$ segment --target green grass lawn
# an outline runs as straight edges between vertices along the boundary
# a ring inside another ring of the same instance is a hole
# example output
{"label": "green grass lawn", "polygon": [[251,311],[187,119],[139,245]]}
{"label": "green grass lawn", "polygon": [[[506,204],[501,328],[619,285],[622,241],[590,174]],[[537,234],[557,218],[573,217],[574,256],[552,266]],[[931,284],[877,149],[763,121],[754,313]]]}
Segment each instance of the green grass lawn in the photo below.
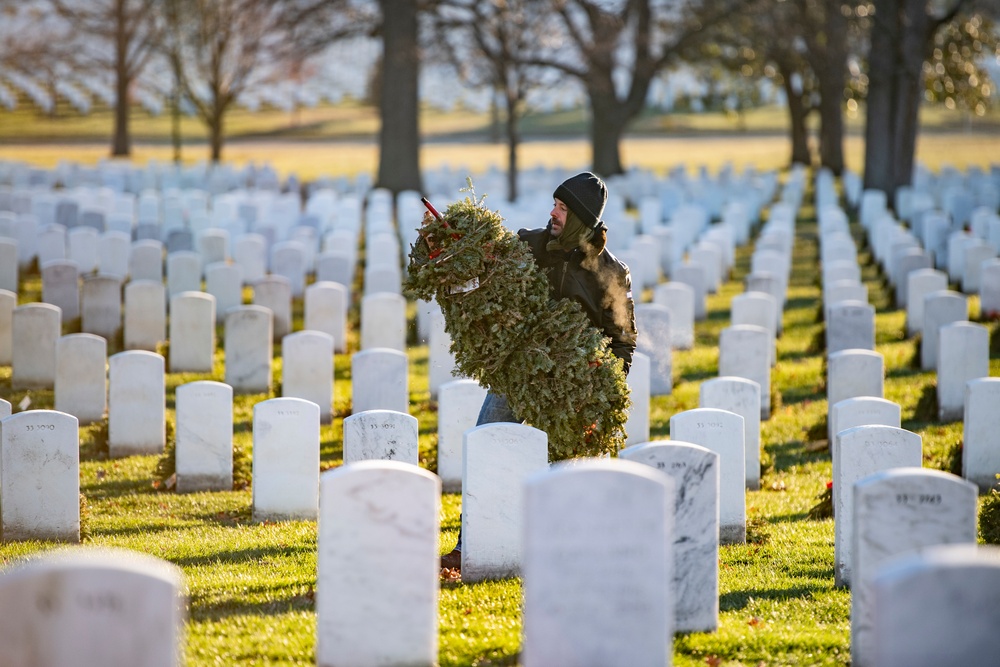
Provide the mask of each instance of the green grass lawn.
{"label": "green grass lawn", "polygon": [[[675,637],[675,665],[848,665],[850,592],[833,587],[833,521],[807,518],[831,476],[830,454],[821,441],[826,412],[823,357],[815,345],[820,334],[817,232],[814,212],[809,202],[800,213],[778,362],[772,373],[775,400],[772,418],[762,424],[762,490],[747,493],[749,543],[720,548],[720,630]],[[250,521],[250,489],[181,495],[163,489],[161,456],[139,456],[110,460],[105,456],[106,423],[81,428],[81,491],[86,500],[85,544],[129,548],[169,560],[183,569],[189,595],[186,653],[188,665],[315,664],[316,523],[306,521],[257,524]],[[521,582],[515,579],[471,584],[443,580],[440,598],[440,665],[516,665],[521,629]],[[935,375],[913,369],[916,340],[905,338],[904,313],[892,307],[882,279],[855,229],[871,299],[876,306],[877,349],[886,359],[885,397],[901,404],[903,426],[923,436],[925,466],[947,469],[962,435],[961,423],[939,423],[927,417],[928,400],[933,398]],[[696,346],[690,351],[674,351],[674,391],[651,402],[652,438],[669,437],[669,417],[678,411],[697,407],[699,382],[717,375],[719,333],[729,322],[728,301],[741,291],[752,248],[739,249],[735,269],[717,294],[709,297],[709,318],[696,326]],[[420,463],[433,471],[436,465],[437,406],[427,391],[427,346],[414,344],[410,349],[410,412],[419,420]],[[342,464],[342,421],[350,412],[350,359],[344,353],[335,358],[335,418],[321,427],[321,468],[328,469]],[[248,476],[253,404],[279,394],[235,396],[234,420],[237,478]],[[167,374],[168,438],[173,429],[175,387],[199,379],[224,380],[220,327],[216,363],[211,374]],[[439,548],[445,553],[453,547],[459,525],[460,495],[444,494]],[[32,408],[52,408],[52,391],[12,391],[9,367],[0,368],[0,396],[16,404],[29,395]],[[0,543],[0,563],[6,566],[55,546],[46,542]],[[22,303],[41,299],[38,273],[25,276],[19,298]],[[275,345],[274,387],[281,382],[281,346]],[[302,302],[294,301],[294,329],[302,329]],[[990,375],[1000,376],[1000,354],[994,345]],[[350,350],[357,350],[357,311],[354,305]],[[120,350],[120,341],[109,342],[109,355]],[[972,313],[978,316],[978,303],[972,298]]]}

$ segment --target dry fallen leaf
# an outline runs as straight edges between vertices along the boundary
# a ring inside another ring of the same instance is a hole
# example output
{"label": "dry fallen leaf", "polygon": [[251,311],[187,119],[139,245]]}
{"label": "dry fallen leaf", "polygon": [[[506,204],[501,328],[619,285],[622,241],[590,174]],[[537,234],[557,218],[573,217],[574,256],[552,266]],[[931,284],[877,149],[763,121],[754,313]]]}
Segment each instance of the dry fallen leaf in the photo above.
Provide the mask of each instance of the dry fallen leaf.
{"label": "dry fallen leaf", "polygon": [[441,580],[448,582],[456,582],[461,581],[461,572],[460,568],[441,568],[439,576],[440,576]]}

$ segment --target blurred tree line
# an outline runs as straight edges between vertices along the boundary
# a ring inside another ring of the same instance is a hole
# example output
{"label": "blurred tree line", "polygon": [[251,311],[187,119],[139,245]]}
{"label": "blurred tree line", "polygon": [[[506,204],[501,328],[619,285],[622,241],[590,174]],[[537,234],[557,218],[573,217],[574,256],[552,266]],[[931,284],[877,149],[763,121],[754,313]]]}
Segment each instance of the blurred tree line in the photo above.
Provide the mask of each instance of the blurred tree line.
{"label": "blurred tree line", "polygon": [[[70,72],[98,73],[113,80],[114,124],[111,155],[127,156],[131,149],[128,114],[139,79],[153,78],[176,122],[182,112],[194,113],[207,127],[212,160],[222,159],[226,115],[246,92],[309,73],[309,62],[326,56],[329,45],[364,35],[381,41],[382,53],[371,81],[380,116],[378,185],[396,191],[421,188],[419,157],[420,67],[450,65],[456,86],[487,91],[506,137],[511,197],[515,196],[520,123],[532,99],[558,98],[576,89],[588,109],[593,171],[606,176],[625,171],[619,148],[622,137],[679,70],[722,90],[734,109],[757,100],[766,81],[786,99],[792,162],[844,171],[845,112],[865,111],[865,186],[892,193],[912,178],[920,105],[934,102],[984,116],[997,92],[984,65],[1000,56],[998,0],[0,0],[0,82],[6,71],[29,71],[53,81]],[[818,116],[817,151],[809,138],[809,118]],[[174,134],[179,157],[179,128]]]}

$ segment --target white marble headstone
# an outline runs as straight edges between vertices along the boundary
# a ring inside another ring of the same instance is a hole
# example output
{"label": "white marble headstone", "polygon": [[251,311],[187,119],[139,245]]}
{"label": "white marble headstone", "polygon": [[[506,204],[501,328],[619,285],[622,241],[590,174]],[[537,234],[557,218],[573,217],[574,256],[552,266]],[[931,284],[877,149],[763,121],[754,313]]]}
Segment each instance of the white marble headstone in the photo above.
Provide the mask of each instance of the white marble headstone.
{"label": "white marble headstone", "polygon": [[[882,354],[871,350],[857,349],[848,349],[831,354],[828,359],[827,370],[827,392],[828,406],[832,406],[846,399],[864,396],[881,398],[883,394],[884,378],[884,362]],[[832,430],[830,435],[837,435]]]}
{"label": "white marble headstone", "polygon": [[80,298],[79,275],[76,263],[69,260],[52,260],[42,265],[41,269],[42,277],[42,301],[56,306],[61,309],[61,316],[64,323],[80,317]]}
{"label": "white marble headstone", "polygon": [[316,280],[334,282],[344,285],[350,293],[354,279],[355,261],[353,253],[340,249],[320,253],[316,259]]}
{"label": "white marble headstone", "polygon": [[216,301],[216,322],[221,323],[225,321],[226,315],[231,308],[243,305],[243,281],[242,270],[239,264],[223,262],[214,262],[205,267],[205,282],[206,292],[214,297]]}
{"label": "white marble headstone", "polygon": [[318,521],[316,613],[316,657],[318,665],[431,665],[438,664],[438,546],[441,482],[437,476],[416,466],[394,461],[361,461],[326,472],[320,478],[320,513]]}
{"label": "white marble headstone", "polygon": [[0,237],[0,290],[4,290],[13,292],[17,292],[18,288],[18,271],[19,267],[18,258],[18,248],[15,240],[3,237]]}
{"label": "white marble headstone", "polygon": [[306,263],[306,250],[299,241],[284,241],[276,244],[271,251],[271,270],[272,274],[286,277],[290,283],[292,297],[301,297],[305,289]]}
{"label": "white marble headstone", "polygon": [[673,386],[672,377],[672,350],[671,313],[666,306],[648,303],[635,305],[635,319],[638,332],[636,350],[650,358],[650,396],[662,396],[670,394]]}
{"label": "white marble headstone", "polygon": [[924,300],[924,318],[921,342],[921,369],[926,370],[937,370],[938,366],[939,338],[939,332],[941,327],[953,322],[966,321],[968,317],[968,307],[966,297],[960,293],[948,290],[925,293]]}
{"label": "white marble headstone", "polygon": [[760,387],[756,382],[743,378],[731,376],[723,376],[701,382],[699,389],[699,407],[720,409],[735,413],[743,417],[744,423],[745,463],[746,483],[747,489],[756,490],[760,489]]}
{"label": "white marble headstone", "polygon": [[16,389],[21,388],[54,388],[56,370],[55,355],[57,341],[61,334],[61,322],[60,309],[56,306],[46,303],[29,303],[14,308],[12,315],[12,387]]}
{"label": "white marble headstone", "polygon": [[[983,263],[981,268],[980,303],[980,312],[988,318],[1000,318],[1000,258]],[[1000,232],[1000,218],[997,227]]]}
{"label": "white marble headstone", "polygon": [[174,293],[170,301],[169,333],[170,347],[169,357],[170,372],[195,372],[208,373],[212,371],[215,348],[215,297],[202,292],[185,291],[178,293]]}
{"label": "white marble headstone", "polygon": [[667,665],[671,663],[674,607],[673,581],[674,483],[670,477],[637,462],[610,459],[560,465],[532,476],[525,486],[525,540],[523,576],[524,597],[522,663],[525,667],[548,667],[554,665]]}
{"label": "white marble headstone", "polygon": [[370,410],[363,412],[357,412],[345,418],[343,424],[343,459],[345,463],[367,460],[392,460],[417,465],[419,460],[418,441],[418,423],[416,418],[408,414],[389,410]]}
{"label": "white marble headstone", "polygon": [[872,579],[881,566],[894,556],[935,545],[959,543],[976,544],[977,490],[974,485],[948,473],[920,468],[895,468],[880,472],[860,480],[854,485],[853,580],[851,599],[851,662],[853,667],[863,667],[876,664],[872,652]]}
{"label": "white marble headstone", "polygon": [[963,477],[975,484],[984,493],[995,487],[999,481],[996,476],[1000,471],[1000,386],[1000,377],[981,377],[967,381],[965,386],[962,459]]}
{"label": "white marble headstone", "polygon": [[266,241],[264,237],[258,234],[244,234],[235,239],[233,247],[233,261],[241,267],[244,281],[248,284],[253,284],[264,278],[266,271]]}
{"label": "white marble headstone", "polygon": [[84,278],[81,300],[82,321],[81,328],[83,332],[97,335],[109,340],[115,340],[122,325],[122,288],[121,281],[114,276],[97,275]]}
{"label": "white marble headstone", "polygon": [[468,379],[458,379],[444,384],[440,388],[438,398],[438,438],[437,471],[442,480],[443,488],[450,492],[460,491],[462,483],[463,443],[463,432],[476,426],[478,416],[487,392],[476,381]]}
{"label": "white marble headstone", "polygon": [[304,325],[307,330],[321,331],[333,337],[335,351],[341,353],[347,352],[347,333],[348,291],[343,284],[325,281],[318,281],[306,287],[304,301]]}
{"label": "white marble headstone", "polygon": [[929,293],[948,289],[948,278],[946,273],[932,268],[926,268],[911,272],[908,276],[908,282],[906,308],[907,335],[911,336],[923,330],[924,316],[924,297]]}
{"label": "white marble headstone", "polygon": [[384,409],[409,413],[408,362],[408,357],[401,351],[385,348],[374,348],[354,353],[351,358],[352,378],[352,411],[356,413],[369,410]]}
{"label": "white marble headstone", "polygon": [[202,265],[200,255],[190,250],[183,250],[168,253],[166,261],[167,269],[167,292],[171,300],[176,296],[185,292],[199,292],[201,288]]}
{"label": "white marble headstone", "polygon": [[[79,423],[72,415],[52,410],[29,410],[4,418],[0,424],[0,528],[4,541],[43,540],[80,542],[80,506]],[[4,644],[4,654],[9,648]]]}
{"label": "white marble headstone", "polygon": [[528,425],[509,423],[490,423],[465,431],[463,450],[462,501],[462,575],[464,581],[469,582],[515,576],[521,571],[524,510],[523,484],[529,475],[548,466],[547,434]]}
{"label": "white marble headstone", "polygon": [[653,303],[667,307],[670,312],[670,326],[672,346],[677,349],[687,350],[692,348],[694,344],[694,318],[695,299],[693,290],[689,284],[677,282],[667,282],[655,286],[653,293]]}
{"label": "white marble headstone", "polygon": [[121,457],[137,454],[160,454],[165,447],[165,407],[164,360],[162,356],[148,351],[133,350],[112,355],[109,359],[109,378],[108,443],[111,457]]}
{"label": "white marble headstone", "polygon": [[627,378],[631,401],[625,426],[626,444],[630,445],[648,441],[650,432],[650,399],[651,395],[650,386],[650,360],[648,356],[636,350],[633,354]]}
{"label": "white marble headstone", "polygon": [[164,249],[161,241],[150,239],[132,242],[129,260],[129,272],[131,280],[149,280],[162,283],[164,277],[163,262],[163,255]]}
{"label": "white marble headstone", "polygon": [[56,351],[55,409],[78,418],[80,424],[89,424],[103,419],[107,406],[107,343],[104,338],[91,334],[82,333],[63,336],[57,340]]}
{"label": "white marble headstone", "polygon": [[719,355],[719,375],[740,377],[756,382],[760,388],[760,419],[770,419],[771,389],[770,375],[771,367],[769,362],[773,347],[773,339],[769,332],[762,327],[751,325],[734,325],[725,328],[720,332]]}
{"label": "white marble headstone", "polygon": [[922,463],[922,436],[903,429],[878,425],[866,425],[843,430],[836,434],[836,444],[832,450],[835,530],[835,581],[837,586],[849,586],[852,582],[853,557],[852,553],[854,507],[853,484],[868,476],[891,468],[906,467],[920,467]]}
{"label": "white marble headstone", "polygon": [[273,315],[272,326],[272,334],[275,342],[279,341],[286,335],[292,331],[292,290],[290,281],[285,276],[269,275],[254,284],[253,304],[271,309]]}
{"label": "white marble headstone", "polygon": [[228,259],[228,249],[230,240],[228,231],[220,228],[210,228],[199,232],[196,238],[196,248],[202,259],[202,266],[207,266],[214,263],[225,263]]}
{"label": "white marble headstone", "polygon": [[166,290],[162,282],[151,280],[133,280],[126,285],[124,292],[124,341],[126,350],[139,349],[139,350],[156,351],[158,344],[166,339]]}
{"label": "white marble headstone", "polygon": [[13,342],[12,338],[13,314],[14,310],[17,305],[17,296],[15,292],[0,289],[0,366],[9,366],[12,362],[12,350]]}
{"label": "white marble headstone", "polygon": [[901,409],[899,404],[882,398],[871,396],[858,396],[845,399],[833,404],[829,409],[828,416],[828,440],[831,451],[836,444],[836,434],[843,430],[857,426],[868,425],[878,425],[889,426],[897,428],[901,428]]}
{"label": "white marble headstone", "polygon": [[312,401],[319,406],[321,422],[328,423],[333,419],[334,347],[333,337],[321,331],[304,330],[285,336],[282,340],[282,396],[300,398]]}
{"label": "white marble headstone", "polygon": [[315,403],[298,398],[273,398],[254,405],[253,426],[252,496],[254,521],[316,520],[318,512],[320,445],[320,431],[319,408]]}
{"label": "white marble headstone", "polygon": [[270,391],[272,376],[272,314],[267,308],[256,305],[234,307],[227,312],[224,337],[225,363],[225,380],[237,394],[248,393],[265,393]]}
{"label": "white marble headstone", "polygon": [[[778,305],[777,314],[776,330],[779,335],[783,332],[783,314],[785,299],[786,287],[779,274],[768,271],[756,271],[747,275],[745,279],[745,291],[758,291],[770,294],[775,298]],[[775,267],[774,271],[781,271],[781,267]]]}
{"label": "white marble headstone", "polygon": [[694,321],[702,321],[707,318],[706,290],[704,270],[700,265],[686,263],[674,266],[671,276],[672,281],[689,285],[692,289],[694,300]]}
{"label": "white marble headstone", "polygon": [[436,398],[442,385],[452,380],[456,377],[454,373],[456,364],[455,357],[451,350],[451,338],[445,328],[445,322],[444,315],[439,309],[431,314],[428,347],[428,385],[431,397]]}
{"label": "white marble headstone", "polygon": [[41,227],[37,234],[37,250],[39,265],[40,267],[49,262],[54,261],[62,261],[67,259],[66,231],[64,226],[55,224],[46,224]]}
{"label": "white marble headstone", "polygon": [[662,471],[674,480],[676,492],[673,542],[674,556],[675,630],[681,632],[713,632],[718,628],[719,600],[719,454],[697,445],[671,440],[644,443],[626,448],[619,453],[620,458],[649,465]]}
{"label": "white marble headstone", "polygon": [[701,446],[720,454],[720,539],[723,544],[744,542],[746,538],[746,485],[744,427],[743,418],[738,414],[725,410],[710,408],[699,408],[675,413],[670,419],[670,433],[672,439]]}
{"label": "white marble headstone", "polygon": [[937,667],[943,665],[991,665],[1000,653],[1000,605],[995,604],[1000,592],[1000,549],[994,546],[962,545],[932,546],[920,553],[903,555],[889,562],[878,571],[873,582],[873,663],[885,667]]}
{"label": "white marble headstone", "polygon": [[937,393],[940,421],[954,421],[963,418],[965,391],[966,383],[970,380],[990,376],[989,330],[984,325],[968,322],[955,322],[939,328],[938,354]]}
{"label": "white marble headstone", "polygon": [[875,310],[873,305],[859,302],[844,301],[832,305],[827,309],[826,336],[827,355],[844,350],[853,349],[875,350]]}
{"label": "white marble headstone", "polygon": [[775,366],[777,359],[776,331],[777,309],[777,303],[772,295],[762,292],[745,292],[733,297],[731,301],[731,324],[736,325],[753,325],[761,327],[767,330],[771,339],[770,352],[770,365]]}
{"label": "white marble headstone", "polygon": [[386,348],[406,352],[406,300],[402,295],[384,292],[380,292],[364,296],[361,305],[360,333],[361,337],[361,349]]}
{"label": "white marble headstone", "polygon": [[226,491],[233,489],[233,390],[229,385],[212,381],[196,381],[177,386],[176,393],[176,487],[178,492],[209,491]]}
{"label": "white marble headstone", "polygon": [[75,547],[46,554],[13,567],[0,576],[0,643],[3,647],[5,664],[50,667],[65,665],[117,667],[176,667],[183,664],[183,638],[184,618],[183,577],[180,569],[166,561],[132,551]]}
{"label": "white marble headstone", "polygon": [[98,264],[98,245],[99,235],[96,229],[89,227],[77,227],[67,230],[67,258],[76,263],[81,274],[85,275],[96,271]]}

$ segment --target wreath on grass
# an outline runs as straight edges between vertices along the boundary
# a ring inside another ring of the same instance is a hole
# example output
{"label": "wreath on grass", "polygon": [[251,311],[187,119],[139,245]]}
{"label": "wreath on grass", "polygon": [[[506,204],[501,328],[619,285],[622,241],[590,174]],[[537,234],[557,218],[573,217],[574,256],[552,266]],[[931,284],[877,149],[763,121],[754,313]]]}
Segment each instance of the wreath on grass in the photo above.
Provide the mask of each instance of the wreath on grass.
{"label": "wreath on grass", "polygon": [[458,371],[496,393],[506,397],[516,415],[548,434],[549,457],[552,461],[583,456],[615,455],[624,446],[629,394],[622,363],[608,348],[608,339],[591,324],[578,303],[568,299],[551,300],[547,277],[538,269],[527,245],[505,227],[501,215],[484,207],[485,196],[477,200],[470,181],[471,196],[450,205],[438,218],[428,212],[411,249],[405,288],[409,296],[426,300],[435,299],[442,309]]}

